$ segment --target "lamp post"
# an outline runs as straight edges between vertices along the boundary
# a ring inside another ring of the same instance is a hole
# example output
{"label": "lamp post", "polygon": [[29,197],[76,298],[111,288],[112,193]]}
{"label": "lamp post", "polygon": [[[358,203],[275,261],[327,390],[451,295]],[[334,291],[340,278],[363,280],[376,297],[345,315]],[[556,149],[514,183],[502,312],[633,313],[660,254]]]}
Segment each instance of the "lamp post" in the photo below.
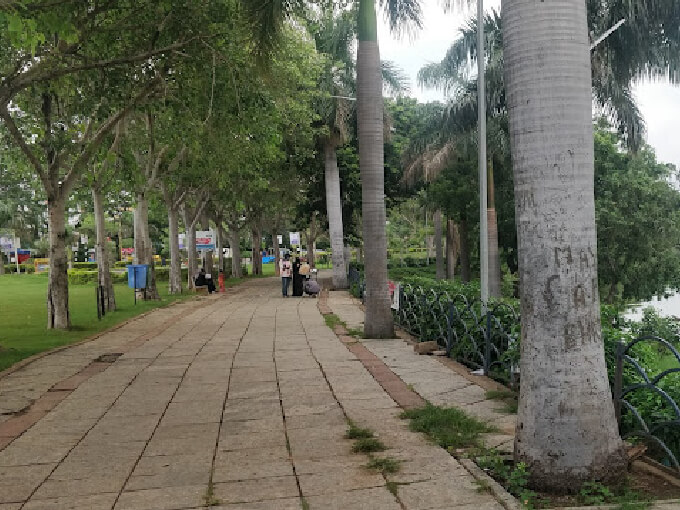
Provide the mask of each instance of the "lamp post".
{"label": "lamp post", "polygon": [[485,49],[484,26],[484,13],[483,0],[477,0],[477,52],[478,82],[478,154],[480,197],[480,255],[481,297],[482,315],[486,315],[489,292],[488,277],[488,239],[487,204],[487,162],[486,139],[486,108],[485,85]]}

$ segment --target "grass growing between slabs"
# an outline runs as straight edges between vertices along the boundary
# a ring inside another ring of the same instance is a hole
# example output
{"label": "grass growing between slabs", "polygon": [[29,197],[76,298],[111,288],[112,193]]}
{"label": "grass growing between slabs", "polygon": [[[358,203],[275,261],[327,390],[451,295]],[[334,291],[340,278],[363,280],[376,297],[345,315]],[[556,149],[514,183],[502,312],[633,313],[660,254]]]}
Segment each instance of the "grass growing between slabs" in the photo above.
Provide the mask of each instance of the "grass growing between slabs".
{"label": "grass growing between slabs", "polygon": [[[196,294],[169,295],[167,291],[167,282],[158,282],[158,289],[161,296],[161,301],[138,301],[135,306],[133,291],[123,284],[114,285],[117,310],[106,315],[102,320],[98,320],[94,284],[69,286],[69,305],[72,327],[69,331],[50,330],[46,328],[47,319],[46,300],[48,278],[44,275],[22,274],[0,275],[0,371],[28,357],[50,349],[79,341],[145,312],[164,306],[175,301],[187,299]],[[241,281],[237,279],[228,279],[224,285],[232,286]]]}
{"label": "grass growing between slabs", "polygon": [[424,433],[440,446],[450,451],[455,449],[481,447],[481,434],[495,432],[495,428],[476,419],[455,408],[444,408],[435,406],[428,402],[424,407],[405,411],[400,416],[405,419],[410,419],[409,426],[411,430]]}

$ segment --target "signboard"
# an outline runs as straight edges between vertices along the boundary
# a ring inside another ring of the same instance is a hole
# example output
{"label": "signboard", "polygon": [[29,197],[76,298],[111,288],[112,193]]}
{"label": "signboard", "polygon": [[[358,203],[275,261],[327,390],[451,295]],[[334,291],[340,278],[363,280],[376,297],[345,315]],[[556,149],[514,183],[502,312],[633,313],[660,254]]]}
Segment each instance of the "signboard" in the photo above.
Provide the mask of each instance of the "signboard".
{"label": "signboard", "polygon": [[196,250],[215,250],[215,235],[214,231],[211,230],[207,231],[196,231]]}
{"label": "signboard", "polygon": [[83,245],[87,245],[89,240],[88,236],[83,234],[83,235],[80,236],[81,241],[79,242]]}
{"label": "signboard", "polygon": [[178,234],[179,248],[181,250],[185,250],[186,248],[185,243],[185,239],[186,235],[182,233],[180,234]]}
{"label": "signboard", "polygon": [[289,234],[290,240],[290,244],[293,245],[300,245],[300,232],[290,232]]}
{"label": "signboard", "polygon": [[4,236],[0,236],[0,250],[3,251],[14,251],[15,249],[15,239],[14,237]]}
{"label": "signboard", "polygon": [[40,273],[47,272],[49,268],[49,259],[47,258],[39,258],[34,260],[35,269],[35,273]]}
{"label": "signboard", "polygon": [[283,235],[277,235],[278,244],[279,246],[283,244]]}

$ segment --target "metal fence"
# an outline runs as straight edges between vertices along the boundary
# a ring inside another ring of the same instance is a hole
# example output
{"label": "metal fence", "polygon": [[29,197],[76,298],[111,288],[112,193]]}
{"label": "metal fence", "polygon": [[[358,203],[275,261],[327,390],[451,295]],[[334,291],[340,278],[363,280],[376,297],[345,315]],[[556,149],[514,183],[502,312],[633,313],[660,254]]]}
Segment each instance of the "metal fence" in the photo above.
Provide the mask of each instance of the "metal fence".
{"label": "metal fence", "polygon": [[[519,386],[519,359],[520,315],[512,306],[502,303],[492,304],[486,314],[482,314],[481,301],[461,294],[452,295],[445,291],[440,292],[415,285],[406,284],[398,287],[398,298],[393,309],[397,325],[422,341],[435,341],[445,349],[448,356],[467,366],[504,383],[515,389]],[[616,351],[615,372],[613,383],[613,398],[621,434],[624,439],[644,442],[648,448],[647,454],[668,466],[680,470],[680,410],[678,396],[680,392],[680,353],[671,343],[658,337],[644,336],[627,343],[620,343]],[[653,345],[659,355],[657,359],[677,360],[677,364],[654,375],[650,375],[652,368],[643,366],[635,353],[635,346]],[[363,299],[365,286],[361,272],[350,268],[349,281],[354,295]]]}
{"label": "metal fence", "polygon": [[481,301],[477,299],[471,300],[461,294],[450,295],[447,291],[441,292],[407,284],[398,288],[399,296],[399,306],[394,312],[397,323],[405,330],[417,337],[422,341],[436,341],[446,350],[447,355],[468,366],[512,386],[517,384],[518,341],[519,337],[519,316],[511,306],[504,304],[493,305],[484,315],[481,308]]}
{"label": "metal fence", "polygon": [[[644,442],[648,448],[648,455],[673,468],[680,471],[680,410],[676,399],[680,392],[680,355],[675,347],[666,340],[653,336],[644,336],[627,343],[622,342],[617,346],[614,382],[614,399],[616,415],[622,437],[629,440]],[[671,367],[663,370],[655,375],[650,374],[650,369],[641,365],[635,351],[636,346],[651,347],[657,350],[658,358],[671,360]],[[673,361],[677,361],[677,367]]]}

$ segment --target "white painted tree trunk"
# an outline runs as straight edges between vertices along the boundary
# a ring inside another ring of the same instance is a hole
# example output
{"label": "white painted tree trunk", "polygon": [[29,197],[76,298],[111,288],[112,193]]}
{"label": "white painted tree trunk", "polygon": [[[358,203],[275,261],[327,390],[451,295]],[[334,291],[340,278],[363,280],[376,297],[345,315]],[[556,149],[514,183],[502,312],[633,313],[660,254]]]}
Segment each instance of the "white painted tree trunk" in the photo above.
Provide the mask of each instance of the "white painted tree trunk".
{"label": "white painted tree trunk", "polygon": [[116,310],[115,296],[110,271],[110,259],[105,224],[105,216],[102,193],[99,189],[93,187],[92,191],[94,210],[96,237],[95,253],[98,269],[98,285],[103,288],[104,309],[108,312]]}
{"label": "white painted tree trunk", "polygon": [[156,285],[155,270],[153,256],[153,250],[149,233],[148,216],[148,199],[144,193],[138,193],[134,215],[134,230],[135,258],[137,264],[144,264],[148,266],[148,273],[145,292],[139,292],[139,296],[147,300],[155,300],[160,299]]}
{"label": "white painted tree trunk", "polygon": [[441,280],[445,278],[445,273],[444,258],[442,242],[442,215],[441,210],[436,210],[433,215],[434,231],[434,239],[436,263],[436,279]]}
{"label": "white painted tree trunk", "polygon": [[182,292],[181,259],[178,236],[179,230],[179,211],[173,207],[168,207],[169,240],[170,256],[169,281],[169,294],[178,294]]}
{"label": "white painted tree trunk", "polygon": [[240,278],[242,276],[241,267],[240,236],[240,234],[238,230],[230,227],[230,244],[232,256],[232,277],[236,278]]}
{"label": "white painted tree trunk", "polygon": [[377,40],[360,40],[358,44],[357,61],[357,103],[359,154],[362,185],[362,213],[365,279],[366,283],[365,298],[365,324],[364,333],[367,338],[390,338],[394,336],[394,330],[390,296],[387,281],[387,250],[384,182],[383,109],[381,65]]}
{"label": "white painted tree trunk", "polygon": [[331,245],[332,257],[333,285],[335,289],[346,289],[348,286],[346,260],[344,254],[344,232],[339,171],[337,164],[337,156],[335,146],[331,141],[327,141],[324,148],[325,154],[325,180],[327,213],[329,224],[329,233]]}
{"label": "white painted tree trunk", "polygon": [[68,260],[66,246],[65,197],[48,197],[48,207],[49,257],[49,266],[47,300],[47,329],[68,329],[70,326],[68,276],[67,268]]}
{"label": "white painted tree trunk", "polygon": [[505,69],[514,175],[522,324],[521,355],[521,388],[515,447],[516,460],[527,462],[533,487],[566,492],[578,491],[584,480],[618,481],[622,479],[627,463],[617,428],[605,363],[600,323],[600,307],[597,279],[597,251],[594,200],[594,178],[590,54],[584,0],[553,0],[549,2],[522,0],[503,0],[503,30]]}

